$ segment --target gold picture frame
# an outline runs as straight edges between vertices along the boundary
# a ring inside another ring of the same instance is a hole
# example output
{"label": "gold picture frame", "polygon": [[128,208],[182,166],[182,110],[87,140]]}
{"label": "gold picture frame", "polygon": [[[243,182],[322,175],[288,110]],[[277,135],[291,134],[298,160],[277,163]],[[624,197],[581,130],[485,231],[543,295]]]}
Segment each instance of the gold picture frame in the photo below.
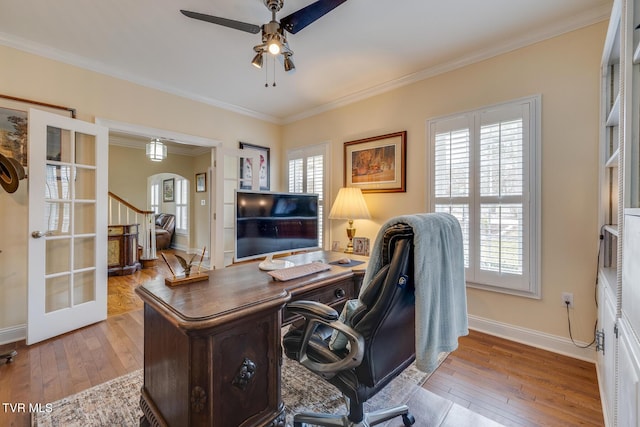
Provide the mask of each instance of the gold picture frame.
{"label": "gold picture frame", "polygon": [[365,193],[406,192],[406,130],[374,137],[351,141],[344,143],[344,187],[359,187]]}
{"label": "gold picture frame", "polygon": [[197,173],[195,176],[195,182],[196,186],[195,191],[198,192],[206,192],[206,172],[202,172],[204,173]]}

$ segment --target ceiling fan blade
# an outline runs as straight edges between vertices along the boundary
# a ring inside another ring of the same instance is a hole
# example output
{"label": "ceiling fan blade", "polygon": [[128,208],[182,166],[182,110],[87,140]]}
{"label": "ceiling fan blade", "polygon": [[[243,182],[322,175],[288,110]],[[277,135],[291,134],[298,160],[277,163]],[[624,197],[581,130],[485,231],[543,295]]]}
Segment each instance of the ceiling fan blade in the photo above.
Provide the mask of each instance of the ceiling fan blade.
{"label": "ceiling fan blade", "polygon": [[191,11],[181,10],[179,11],[187,17],[199,20],[224,26],[242,31],[248,32],[253,34],[257,34],[261,31],[261,27],[256,25],[234,20],[218,17]]}
{"label": "ceiling fan blade", "polygon": [[319,0],[281,19],[280,23],[284,29],[290,33],[295,34],[337,7],[348,0]]}

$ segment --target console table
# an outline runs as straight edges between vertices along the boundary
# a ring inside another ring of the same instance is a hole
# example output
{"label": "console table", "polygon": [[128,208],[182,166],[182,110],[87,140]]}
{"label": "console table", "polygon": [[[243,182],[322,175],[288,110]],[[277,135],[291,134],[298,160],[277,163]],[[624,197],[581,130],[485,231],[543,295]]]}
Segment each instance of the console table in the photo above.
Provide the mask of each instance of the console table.
{"label": "console table", "polygon": [[[254,262],[209,272],[209,280],[172,287],[166,286],[162,277],[136,287],[136,293],[144,300],[144,381],[140,403],[144,414],[140,422],[141,426],[262,426],[285,427],[285,415],[281,395],[281,326],[295,319],[282,309],[290,300],[307,299],[321,301],[339,309],[347,299],[356,298],[367,262],[351,268],[336,264],[329,270],[286,282],[276,282]],[[297,264],[319,260],[330,263],[345,255],[337,252],[319,251],[286,257]],[[351,255],[351,259],[367,261],[365,257]]]}
{"label": "console table", "polygon": [[139,240],[138,230],[139,224],[131,224],[127,225],[110,225],[108,228],[108,276],[117,275],[130,275],[141,269],[138,254],[138,238]]}

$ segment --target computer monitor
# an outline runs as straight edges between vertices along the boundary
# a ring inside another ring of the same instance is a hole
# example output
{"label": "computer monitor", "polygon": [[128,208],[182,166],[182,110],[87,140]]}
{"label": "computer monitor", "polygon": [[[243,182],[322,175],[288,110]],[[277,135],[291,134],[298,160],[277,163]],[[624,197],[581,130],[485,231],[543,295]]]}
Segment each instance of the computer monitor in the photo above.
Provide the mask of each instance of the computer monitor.
{"label": "computer monitor", "polygon": [[292,266],[291,262],[272,258],[274,255],[304,250],[319,250],[318,219],[318,194],[265,192],[237,190],[235,194],[235,261],[241,261],[267,257],[259,266],[262,270],[272,270]]}

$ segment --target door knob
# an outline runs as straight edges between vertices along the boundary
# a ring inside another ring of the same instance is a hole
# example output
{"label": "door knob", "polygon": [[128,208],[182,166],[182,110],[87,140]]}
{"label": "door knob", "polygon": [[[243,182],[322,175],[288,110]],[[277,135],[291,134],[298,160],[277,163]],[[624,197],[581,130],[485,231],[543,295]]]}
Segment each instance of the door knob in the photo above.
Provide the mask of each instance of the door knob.
{"label": "door knob", "polygon": [[49,236],[53,234],[53,231],[48,231],[44,232],[38,231],[33,231],[30,235],[34,238],[40,238],[45,236]]}

